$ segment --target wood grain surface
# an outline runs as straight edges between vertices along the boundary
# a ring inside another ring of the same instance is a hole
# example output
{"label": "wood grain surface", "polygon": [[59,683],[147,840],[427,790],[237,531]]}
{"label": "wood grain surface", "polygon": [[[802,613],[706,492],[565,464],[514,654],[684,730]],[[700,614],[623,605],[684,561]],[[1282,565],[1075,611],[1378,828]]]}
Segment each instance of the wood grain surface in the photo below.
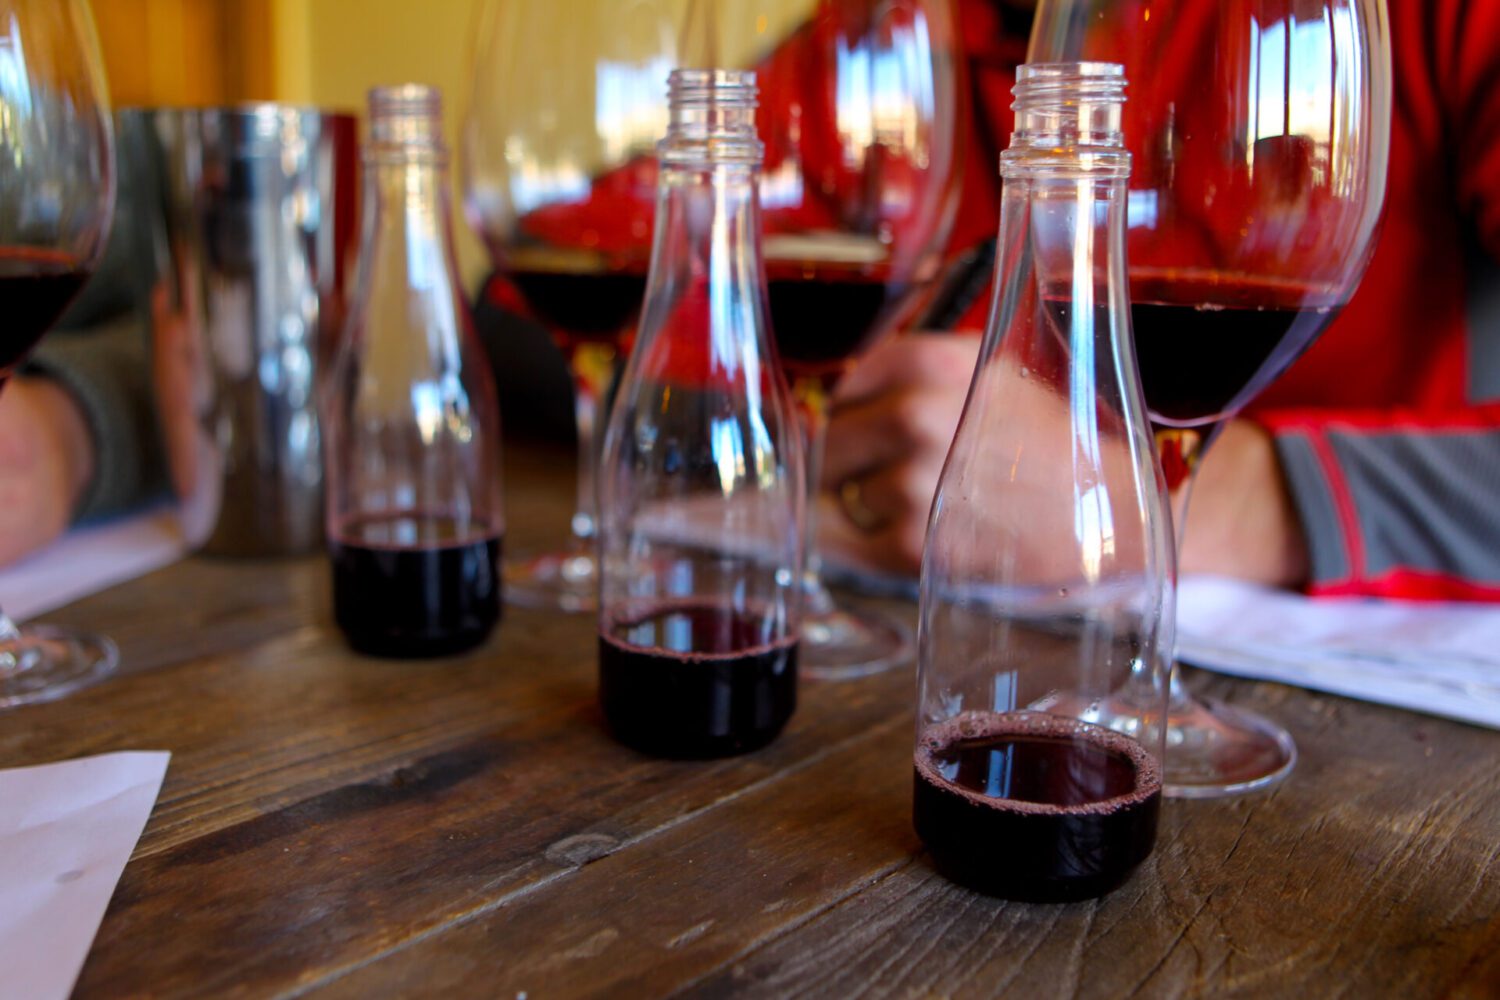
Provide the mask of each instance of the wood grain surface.
{"label": "wood grain surface", "polygon": [[[657,762],[610,741],[594,701],[595,644],[592,620],[509,607],[494,639],[473,654],[434,662],[386,662],[349,653],[330,621],[327,568],[322,560],[237,562],[191,559],[47,616],[112,633],[124,652],[121,676],[60,702],[0,713],[0,765],[15,766],[121,749],[169,749],[174,755],[160,799],[110,906],[78,985],[77,996],[702,996],[989,996],[1500,997],[1500,733],[1314,693],[1199,674],[1197,687],[1288,724],[1303,754],[1294,776],[1275,791],[1219,802],[1167,802],[1157,851],[1125,887],[1100,902],[1049,906],[999,902],[948,884],[931,870],[910,827],[911,668],[847,683],[803,683],[799,708],[785,735],[760,753],[711,763]],[[507,546],[558,539],[572,484],[565,456],[513,456]]]}

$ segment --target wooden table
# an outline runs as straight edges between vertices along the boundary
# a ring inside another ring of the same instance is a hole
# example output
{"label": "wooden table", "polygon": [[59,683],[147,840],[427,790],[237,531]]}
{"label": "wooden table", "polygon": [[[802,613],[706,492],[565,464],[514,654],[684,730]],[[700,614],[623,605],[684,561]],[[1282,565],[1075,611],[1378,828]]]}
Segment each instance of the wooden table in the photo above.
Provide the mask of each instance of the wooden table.
{"label": "wooden table", "polygon": [[[1168,802],[1156,853],[1124,888],[1100,902],[1055,906],[1002,903],[953,886],[932,872],[909,825],[912,681],[909,669],[839,685],[804,683],[799,711],[780,740],[754,755],[708,763],[657,762],[620,748],[605,735],[594,699],[594,634],[591,620],[510,608],[496,636],[476,654],[436,663],[384,662],[351,655],[330,623],[327,568],[323,560],[240,562],[192,559],[50,615],[110,632],[123,650],[122,676],[63,701],[0,714],[0,763],[16,766],[120,749],[170,749],[174,756],[159,801],[104,920],[78,986],[78,995],[464,995],[545,998],[580,995],[1055,996],[1500,996],[1500,733],[1289,688],[1198,676],[1201,687],[1287,723],[1302,749],[1297,772],[1277,791],[1220,802]],[[566,459],[521,462],[510,485],[511,541],[561,529],[570,485]]]}

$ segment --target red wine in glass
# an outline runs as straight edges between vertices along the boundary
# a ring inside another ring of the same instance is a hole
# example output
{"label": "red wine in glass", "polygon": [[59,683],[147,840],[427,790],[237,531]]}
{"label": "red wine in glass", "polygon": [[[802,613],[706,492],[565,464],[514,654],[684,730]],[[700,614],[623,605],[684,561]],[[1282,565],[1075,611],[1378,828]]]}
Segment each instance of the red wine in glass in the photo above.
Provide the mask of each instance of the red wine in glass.
{"label": "red wine in glass", "polygon": [[890,280],[886,268],[850,267],[825,262],[777,260],[767,264],[769,308],[779,360],[790,381],[815,379],[828,391],[880,333],[882,320],[889,306],[902,300],[907,290],[904,284]]}
{"label": "red wine in glass", "polygon": [[1097,897],[1119,886],[1153,849],[1161,795],[1161,774],[1155,762],[1131,738],[1077,720],[1043,715],[977,717],[972,714],[934,726],[919,739],[915,765],[914,824],[936,867],[951,881],[1003,898],[1039,902],[1060,902]]}
{"label": "red wine in glass", "polygon": [[443,656],[461,652],[483,643],[501,617],[500,534],[491,527],[444,514],[398,513],[354,516],[337,525],[328,544],[332,563],[335,619],[353,649],[372,655],[401,658]]}
{"label": "red wine in glass", "polygon": [[57,251],[24,247],[0,247],[0,307],[4,318],[0,325],[0,387],[46,332],[54,324],[90,276],[71,256]]}
{"label": "red wine in glass", "polygon": [[1237,411],[1283,373],[1306,350],[1342,307],[1339,300],[1313,287],[1295,281],[1181,272],[1136,270],[1131,275],[1132,323],[1143,388],[1154,423],[1179,427],[1211,423]]}
{"label": "red wine in glass", "polygon": [[588,272],[511,269],[504,274],[519,294],[529,314],[548,329],[561,350],[570,355],[582,343],[597,343],[619,346],[626,340],[638,317],[643,301],[646,277],[644,269]]}
{"label": "red wine in glass", "polygon": [[725,756],[751,751],[769,743],[782,729],[796,708],[797,644],[795,636],[773,641],[770,623],[764,614],[747,614],[711,600],[685,600],[636,608],[599,635],[600,699],[609,725],[616,738],[630,747],[656,756],[691,759]]}

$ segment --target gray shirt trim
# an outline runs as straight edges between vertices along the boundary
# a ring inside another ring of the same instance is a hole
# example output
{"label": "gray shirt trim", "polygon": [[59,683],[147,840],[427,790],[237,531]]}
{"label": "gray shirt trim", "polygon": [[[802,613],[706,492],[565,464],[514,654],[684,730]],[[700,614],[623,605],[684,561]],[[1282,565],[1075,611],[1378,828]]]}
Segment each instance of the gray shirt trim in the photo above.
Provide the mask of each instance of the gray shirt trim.
{"label": "gray shirt trim", "polygon": [[1482,583],[1500,583],[1500,505],[1494,501],[1500,494],[1500,430],[1420,431],[1412,433],[1328,430],[1325,434],[1342,472],[1358,514],[1367,575],[1378,577],[1398,568],[1455,576]]}
{"label": "gray shirt trim", "polygon": [[1308,549],[1311,575],[1314,582],[1347,579],[1352,572],[1343,530],[1328,482],[1313,446],[1305,433],[1290,430],[1274,438],[1278,456],[1289,486]]}

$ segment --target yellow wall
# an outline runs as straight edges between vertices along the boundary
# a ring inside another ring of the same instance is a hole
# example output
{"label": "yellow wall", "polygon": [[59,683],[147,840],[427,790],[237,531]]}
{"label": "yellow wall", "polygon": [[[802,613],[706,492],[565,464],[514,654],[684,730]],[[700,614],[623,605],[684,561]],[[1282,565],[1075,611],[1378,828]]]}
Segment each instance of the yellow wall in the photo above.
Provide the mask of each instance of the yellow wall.
{"label": "yellow wall", "polygon": [[[206,105],[269,99],[363,112],[367,89],[378,84],[417,82],[438,86],[445,95],[445,133],[456,152],[460,122],[467,101],[471,46],[483,0],[93,0],[115,105]],[[696,12],[714,11],[712,22],[695,15],[688,50],[717,49],[731,65],[765,49],[808,12],[814,0],[708,0]],[[455,157],[455,222],[461,271],[470,290],[487,266],[485,255],[463,219]],[[583,19],[599,0],[524,0],[573,7]],[[558,47],[570,44],[568,35],[537,39],[537,45]],[[709,24],[717,38],[707,43],[700,36]],[[671,0],[686,14],[692,0]]]}
{"label": "yellow wall", "polygon": [[367,90],[377,85],[413,82],[437,86],[444,94],[445,135],[455,155],[453,162],[455,234],[465,287],[471,290],[488,266],[485,253],[462,218],[462,200],[456,155],[466,98],[469,49],[479,0],[270,0],[273,58],[276,99],[364,112]]}

